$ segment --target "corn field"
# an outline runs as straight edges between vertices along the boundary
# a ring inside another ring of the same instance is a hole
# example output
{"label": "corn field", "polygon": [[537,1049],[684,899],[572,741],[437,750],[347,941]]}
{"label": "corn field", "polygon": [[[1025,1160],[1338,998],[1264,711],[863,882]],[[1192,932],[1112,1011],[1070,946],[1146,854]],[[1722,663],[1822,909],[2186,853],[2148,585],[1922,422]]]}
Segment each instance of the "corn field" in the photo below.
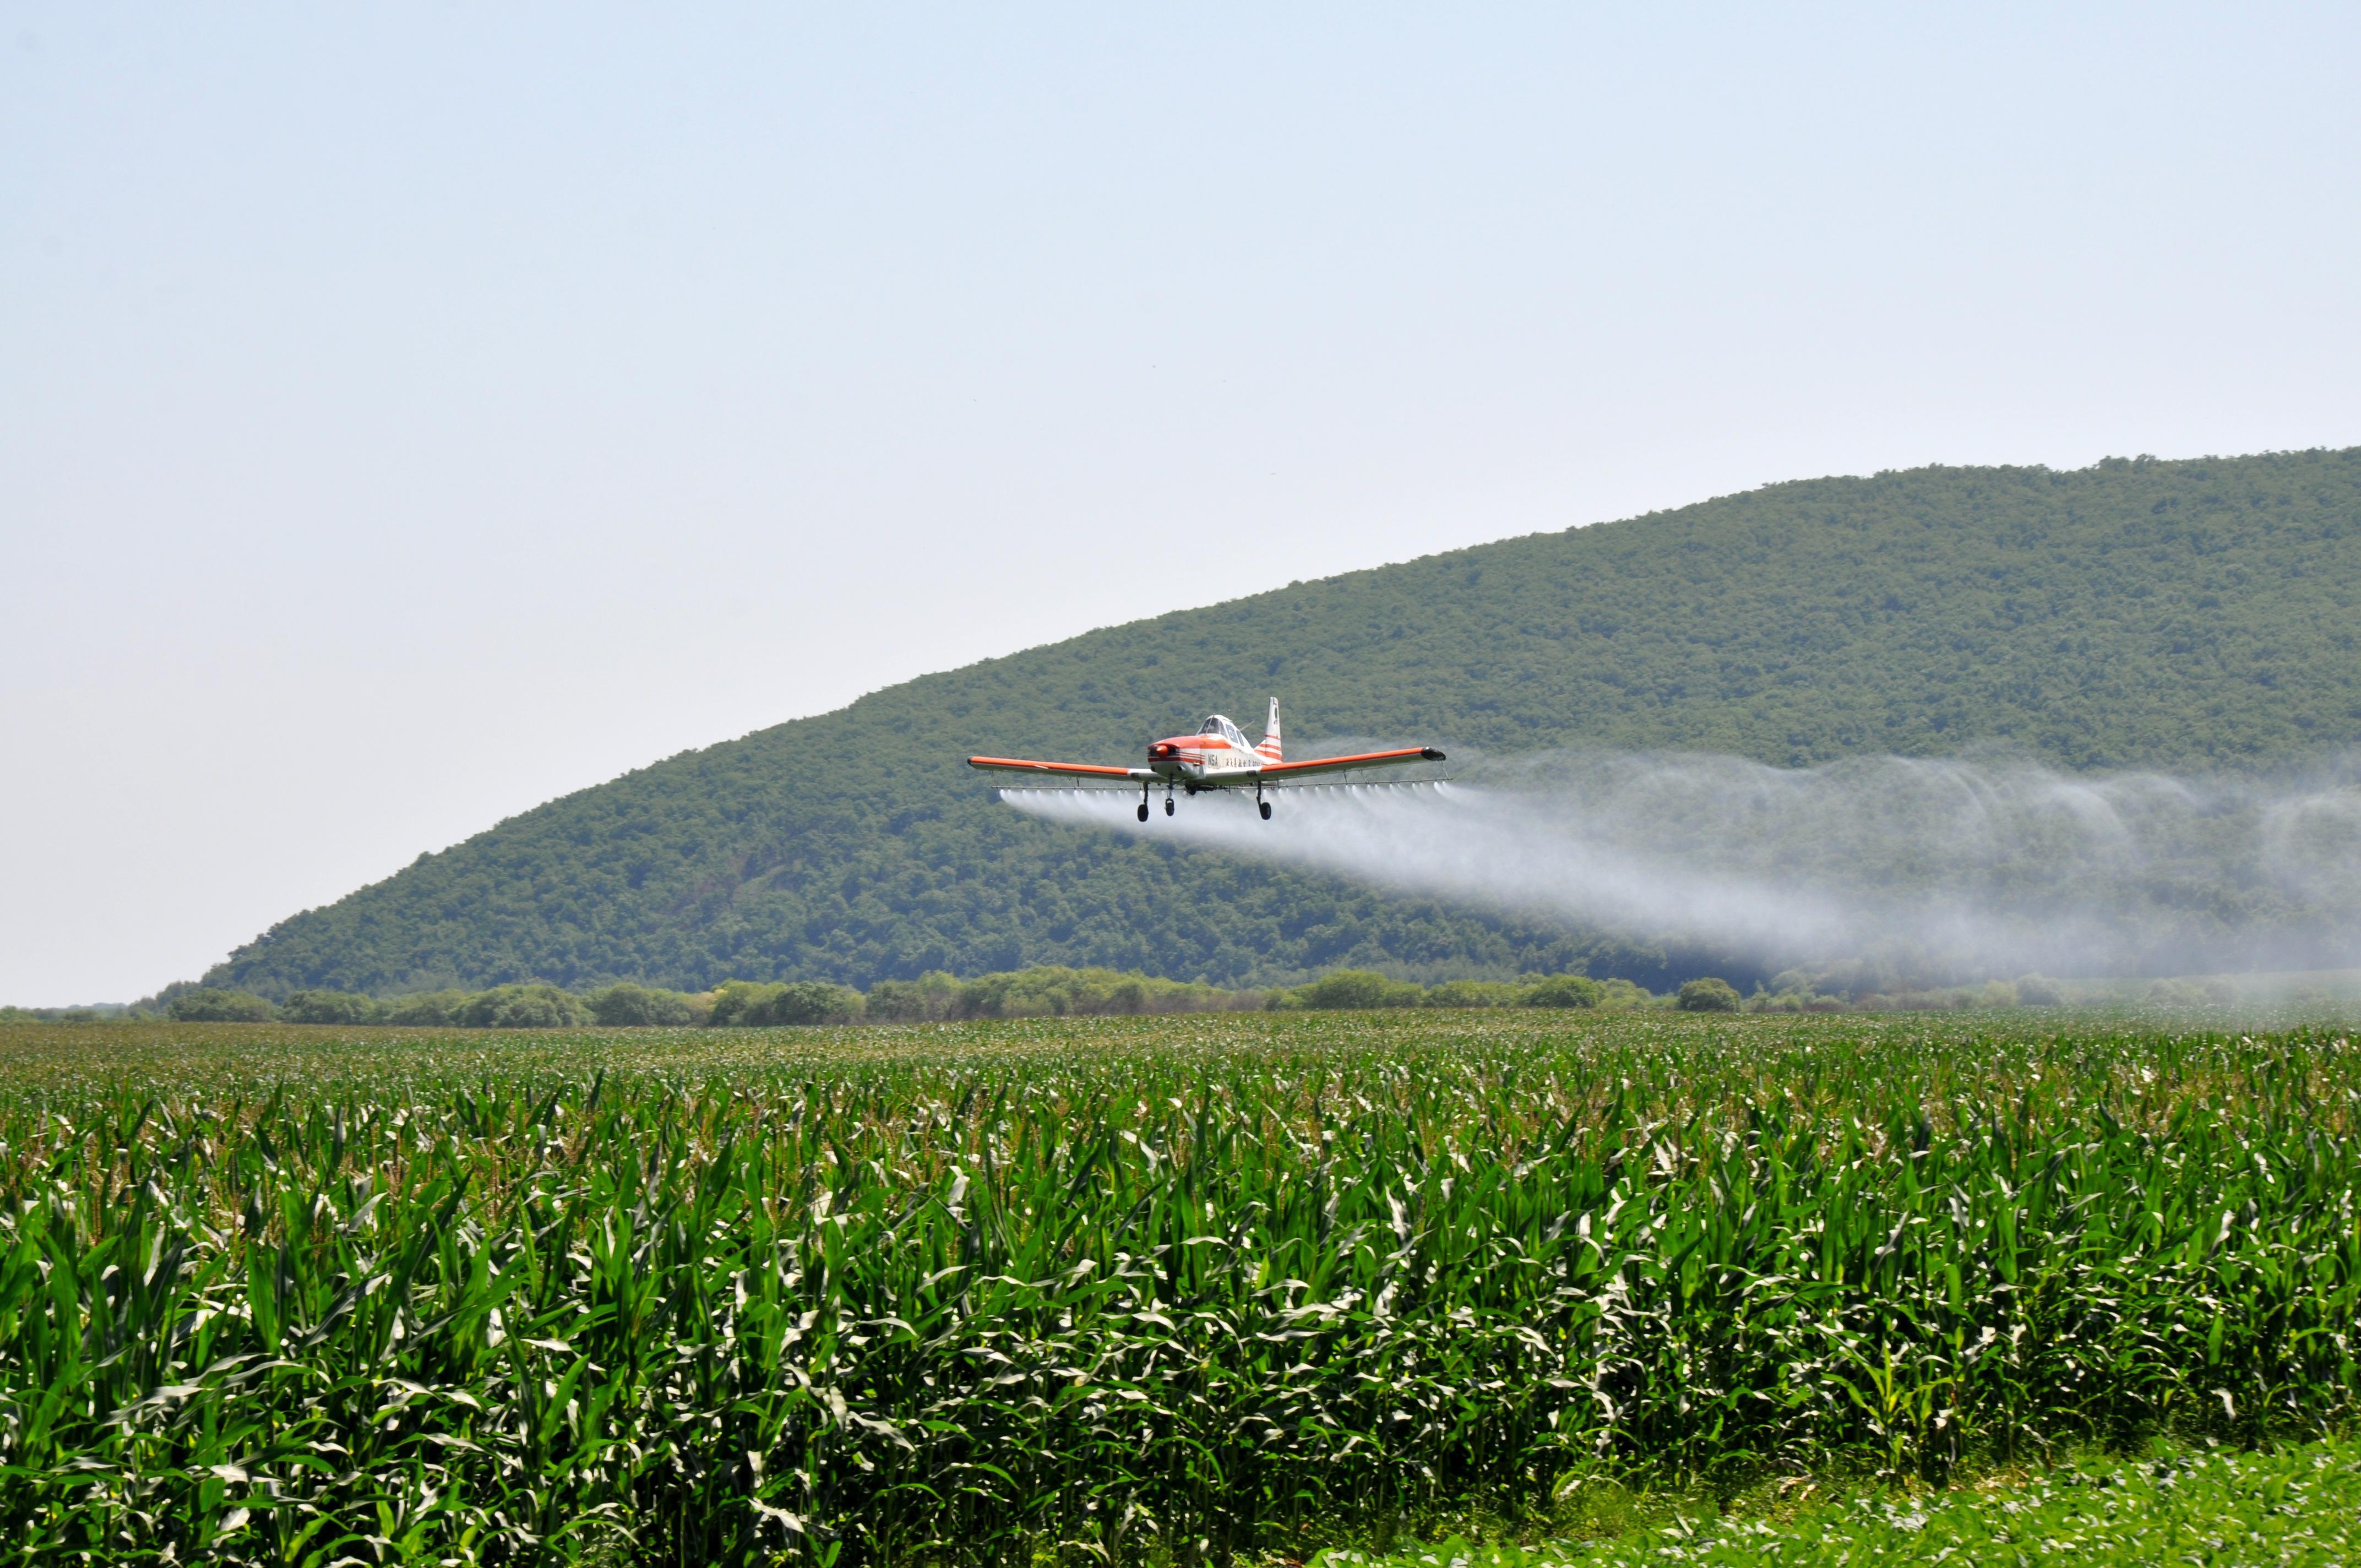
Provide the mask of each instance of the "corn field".
{"label": "corn field", "polygon": [[1850,1461],[1930,1478],[1968,1459],[2165,1429],[2242,1438],[2327,1428],[2355,1409],[2361,1056],[2334,1030],[2251,1036],[2010,1016],[1923,1021],[1419,1014],[1103,1019],[753,1034],[479,1036],[222,1025],[0,1029],[0,1552],[20,1561],[723,1563],[1201,1560],[1304,1544],[1338,1521],[1544,1490],[1585,1465],[1642,1464],[1700,1478]]}

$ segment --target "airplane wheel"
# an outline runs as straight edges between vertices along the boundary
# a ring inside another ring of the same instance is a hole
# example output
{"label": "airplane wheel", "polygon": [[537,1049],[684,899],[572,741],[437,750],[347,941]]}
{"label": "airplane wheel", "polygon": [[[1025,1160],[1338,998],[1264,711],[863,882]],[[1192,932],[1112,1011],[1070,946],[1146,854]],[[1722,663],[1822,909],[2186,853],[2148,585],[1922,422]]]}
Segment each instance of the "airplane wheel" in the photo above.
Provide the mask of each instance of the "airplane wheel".
{"label": "airplane wheel", "polygon": [[1268,801],[1258,802],[1260,816],[1265,820],[1270,820],[1272,814],[1272,806]]}
{"label": "airplane wheel", "polygon": [[1137,806],[1137,819],[1143,823],[1148,820],[1149,813],[1148,805],[1144,802]]}
{"label": "airplane wheel", "polygon": [[1169,817],[1174,815],[1175,806],[1173,799],[1168,796],[1164,804],[1165,814]]}

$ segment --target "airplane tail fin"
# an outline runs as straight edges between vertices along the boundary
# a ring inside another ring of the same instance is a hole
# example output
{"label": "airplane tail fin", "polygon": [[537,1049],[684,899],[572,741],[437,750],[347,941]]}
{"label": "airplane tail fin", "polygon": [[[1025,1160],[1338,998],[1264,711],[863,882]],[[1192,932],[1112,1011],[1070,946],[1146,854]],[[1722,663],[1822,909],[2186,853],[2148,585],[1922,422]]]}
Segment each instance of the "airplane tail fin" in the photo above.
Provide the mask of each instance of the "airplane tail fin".
{"label": "airplane tail fin", "polygon": [[1257,749],[1257,754],[1267,762],[1277,762],[1282,760],[1280,713],[1279,700],[1275,696],[1270,699],[1268,721],[1264,737]]}

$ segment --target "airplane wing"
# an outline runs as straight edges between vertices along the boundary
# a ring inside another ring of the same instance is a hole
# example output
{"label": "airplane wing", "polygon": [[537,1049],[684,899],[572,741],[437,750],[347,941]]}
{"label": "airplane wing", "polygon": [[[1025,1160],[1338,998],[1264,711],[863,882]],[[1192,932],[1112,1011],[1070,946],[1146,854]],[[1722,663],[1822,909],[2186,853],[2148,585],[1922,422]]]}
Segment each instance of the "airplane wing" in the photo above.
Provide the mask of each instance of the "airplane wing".
{"label": "airplane wing", "polygon": [[1263,766],[1258,776],[1264,781],[1352,769],[1446,760],[1444,751],[1432,747],[1415,747],[1382,751],[1278,763]]}
{"label": "airplane wing", "polygon": [[1150,769],[977,756],[966,759],[970,766],[981,769],[999,769],[1065,776],[1137,781],[1152,781],[1158,776]]}

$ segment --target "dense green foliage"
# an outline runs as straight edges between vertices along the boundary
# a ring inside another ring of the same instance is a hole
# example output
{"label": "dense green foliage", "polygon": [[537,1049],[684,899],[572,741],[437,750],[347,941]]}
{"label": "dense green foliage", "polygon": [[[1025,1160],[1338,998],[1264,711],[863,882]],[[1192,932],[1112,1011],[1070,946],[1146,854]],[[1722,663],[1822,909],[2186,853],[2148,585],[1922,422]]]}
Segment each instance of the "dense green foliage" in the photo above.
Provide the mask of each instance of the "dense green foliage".
{"label": "dense green foliage", "polygon": [[1260,992],[1226,991],[1202,984],[1170,981],[1136,972],[1038,966],[960,981],[942,973],[929,973],[913,981],[880,981],[866,992],[862,1016],[876,1022],[908,1022],[976,1018],[1103,1015],[1230,1011],[1260,1007],[1266,1000]]}
{"label": "dense green foliage", "polygon": [[697,999],[681,993],[623,981],[596,992],[588,999],[593,1022],[605,1026],[675,1026],[699,1021]]}
{"label": "dense green foliage", "polygon": [[1728,1519],[1696,1509],[1602,1543],[1470,1544],[1464,1539],[1384,1553],[1348,1550],[1323,1552],[1311,1568],[1932,1568],[1944,1563],[2018,1564],[2070,1560],[2088,1568],[2152,1568],[2156,1564],[2204,1563],[2224,1568],[2338,1568],[2361,1560],[2361,1450],[2348,1441],[2331,1441],[2266,1452],[2170,1450],[2153,1458],[2089,1462],[2040,1474],[2024,1482],[1923,1495],[1868,1495],[1781,1512],[1774,1517]]}
{"label": "dense green foliage", "polygon": [[[280,1021],[320,1025],[344,1025],[374,1022],[383,1010],[375,999],[354,993],[315,989],[295,992],[278,1006],[274,1014]],[[168,1016],[181,1017],[188,1015],[178,1009],[180,998],[168,1010]]]}
{"label": "dense green foliage", "polygon": [[[482,1028],[553,1028],[586,1024],[593,1020],[602,993],[577,996],[552,984],[505,984],[477,992],[452,991],[414,994],[378,1004],[372,1021],[415,1026],[454,1025]],[[359,1016],[359,998],[351,998],[356,1014]]]}
{"label": "dense green foliage", "polygon": [[803,981],[765,984],[732,981],[719,990],[710,1018],[717,1025],[747,1026],[797,1025],[851,1023],[860,1016],[864,1002],[861,992],[823,981]]}
{"label": "dense green foliage", "polygon": [[1741,1009],[1742,1000],[1737,991],[1726,981],[1715,977],[1700,977],[1685,982],[1678,990],[1675,1000],[1677,1007],[1682,1011],[1734,1013]]}
{"label": "dense green foliage", "polygon": [[1306,985],[1272,993],[1267,1004],[1276,1009],[1349,1010],[1428,1006],[1452,1008],[1506,1006],[1567,1008],[1644,1005],[1654,1000],[1648,992],[1625,981],[1600,981],[1580,975],[1538,976],[1517,981],[1450,981],[1430,987],[1395,980],[1374,970],[1337,970]]}
{"label": "dense green foliage", "polygon": [[[170,1001],[167,1014],[175,1020],[201,1022],[267,1022],[274,1018],[276,1010],[269,1000],[251,992],[200,986],[181,992]],[[309,1000],[319,992],[297,992],[304,1001],[297,1003],[299,1011],[309,1011]]]}
{"label": "dense green foliage", "polygon": [[1356,1521],[1487,1497],[1532,1497],[1605,1464],[1735,1478],[1851,1457],[1889,1475],[1939,1480],[1965,1463],[2165,1430],[2251,1440],[2349,1420],[2361,1387],[2352,1332],[2361,1307],[2361,1056],[2341,1034],[2169,1035],[2118,1029],[1499,1008],[936,1025],[919,1029],[423,1037],[226,1024],[0,1030],[0,1525],[14,1554],[267,1563],[567,1561],[618,1549],[650,1563],[1013,1559],[1063,1541],[1122,1560],[1318,1545]]}
{"label": "dense green foliage", "polygon": [[[866,992],[824,981],[765,982],[730,981],[708,992],[686,993],[624,981],[577,994],[546,984],[506,985],[477,992],[454,990],[381,999],[319,989],[297,992],[278,1006],[249,993],[182,987],[161,1008],[140,1004],[132,1016],[183,1021],[544,1029],[594,1024],[609,1027],[769,1026],[1279,1009],[1461,1008],[1498,1006],[1577,1007],[1648,1005],[1656,999],[1631,982],[1559,974],[1510,981],[1455,981],[1428,987],[1368,971],[1343,970],[1291,991],[1234,991],[1132,972],[1038,966],[964,980],[936,971],[911,981],[879,981]],[[1764,997],[1757,1007],[1777,1009],[1778,998]]]}
{"label": "dense green foliage", "polygon": [[1268,694],[1285,700],[1290,747],[1377,736],[1499,754],[1572,746],[1717,751],[1786,765],[1883,751],[1926,755],[1995,741],[2070,768],[2264,762],[2350,745],[2361,730],[2355,606],[2361,596],[2361,450],[2192,462],[2112,462],[2081,471],[1944,468],[1787,484],[1631,521],[1511,540],[1126,625],[891,687],[844,708],[670,760],[528,812],[330,906],[289,918],[215,970],[211,981],[277,996],[309,986],[378,992],[544,979],[578,987],[620,978],[697,991],[732,978],[852,982],[1053,963],[1134,970],[1228,985],[1292,983],[1340,966],[1429,980],[1587,969],[1665,990],[1702,970],[1754,979],[1710,954],[1688,960],[1175,846],[1148,829],[1119,836],[1034,820],[996,806],[961,757],[974,751],[1122,762],[1213,707],[1255,715]]}
{"label": "dense green foliage", "polygon": [[[593,1024],[606,1027],[752,1026],[1276,1010],[1676,1007],[1684,1011],[1769,1013],[1990,1011],[2025,1006],[2136,1007],[2165,1013],[2272,1012],[2307,1020],[2347,1016],[2360,1002],[2361,970],[2320,974],[2320,984],[2290,987],[2282,975],[2063,983],[2042,976],[1887,992],[1865,991],[1828,972],[1784,970],[1747,996],[1716,977],[1700,977],[1661,997],[1624,979],[1561,974],[1498,981],[1454,980],[1423,986],[1369,970],[1337,970],[1299,987],[1233,991],[1129,971],[1037,966],[966,979],[934,971],[910,981],[879,980],[865,993],[827,982],[728,982],[709,992],[686,993],[625,981],[571,994],[539,983],[386,997],[316,990],[295,992],[277,1007],[254,995],[183,986],[167,1003],[145,1002],[106,1014],[128,1020],[538,1028]],[[95,1010],[0,1008],[0,1022],[97,1022]]]}
{"label": "dense green foliage", "polygon": [[1425,992],[1416,982],[1394,981],[1376,971],[1345,970],[1335,971],[1294,992],[1291,998],[1298,1005],[1313,1009],[1368,1009],[1420,1005]]}

